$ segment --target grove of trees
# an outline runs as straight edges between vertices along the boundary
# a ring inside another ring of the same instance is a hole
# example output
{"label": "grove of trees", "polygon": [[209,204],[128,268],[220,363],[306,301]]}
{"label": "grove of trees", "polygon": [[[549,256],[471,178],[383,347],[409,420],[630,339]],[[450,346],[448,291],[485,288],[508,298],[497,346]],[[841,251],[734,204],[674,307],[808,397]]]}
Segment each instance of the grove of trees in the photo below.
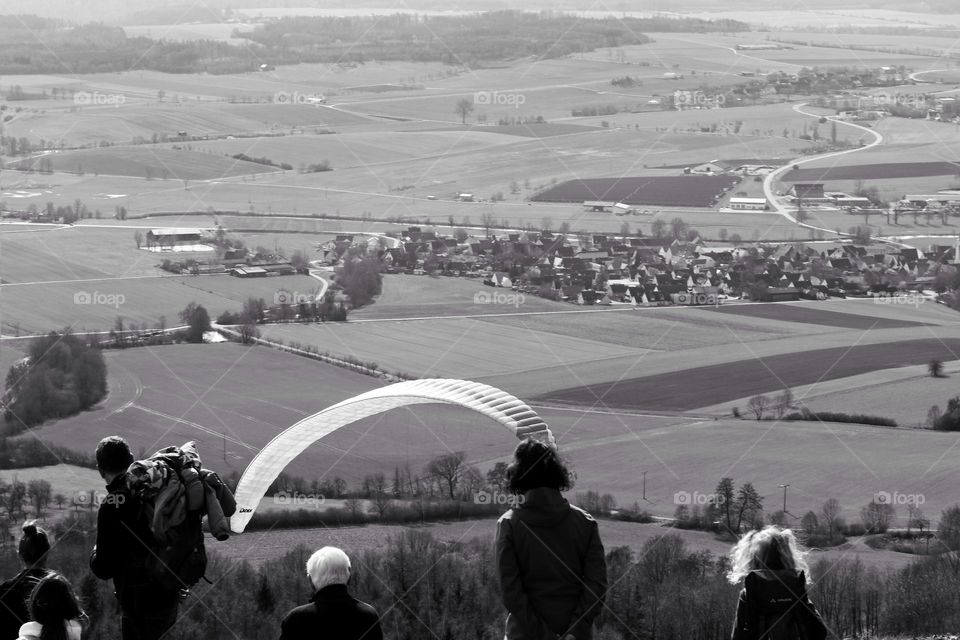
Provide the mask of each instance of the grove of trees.
{"label": "grove of trees", "polygon": [[102,354],[98,348],[65,331],[61,333],[52,332],[47,336],[33,340],[27,351],[27,357],[13,365],[8,371],[3,400],[6,425],[5,434],[13,434],[50,419],[63,418],[91,408],[106,395],[106,366]]}

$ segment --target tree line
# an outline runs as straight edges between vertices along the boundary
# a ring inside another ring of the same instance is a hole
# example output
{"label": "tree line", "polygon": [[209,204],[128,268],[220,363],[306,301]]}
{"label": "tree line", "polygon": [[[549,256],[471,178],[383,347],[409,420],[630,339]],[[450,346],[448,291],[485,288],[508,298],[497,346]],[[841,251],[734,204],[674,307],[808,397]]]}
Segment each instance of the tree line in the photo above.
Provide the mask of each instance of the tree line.
{"label": "tree line", "polygon": [[[374,605],[383,615],[382,625],[387,638],[417,640],[452,638],[483,640],[502,637],[505,612],[498,596],[493,540],[483,529],[492,530],[493,521],[479,522],[477,537],[447,542],[418,529],[397,530],[376,547],[354,552],[351,589],[355,596]],[[689,546],[677,533],[666,533],[635,547],[609,546],[606,554],[609,588],[604,609],[597,622],[596,640],[724,640],[730,636],[739,587],[727,583],[728,559]],[[820,560],[811,566],[815,583],[811,595],[832,631],[839,637],[869,637],[950,633],[960,626],[960,602],[950,595],[960,591],[960,560],[948,557],[930,557],[900,569],[869,567],[858,559]],[[182,618],[167,636],[172,640],[276,637],[283,614],[310,599],[311,590],[302,576],[304,563],[315,548],[301,545],[257,568],[241,558],[226,558],[211,542],[208,574],[213,584],[199,583],[181,610]],[[94,579],[86,564],[94,538],[94,515],[79,511],[53,526],[58,542],[48,561],[76,584],[90,621],[85,636],[92,639],[120,637],[111,584]],[[19,568],[12,544],[0,550],[0,573],[11,577]],[[335,530],[324,535],[328,544],[350,546]]]}

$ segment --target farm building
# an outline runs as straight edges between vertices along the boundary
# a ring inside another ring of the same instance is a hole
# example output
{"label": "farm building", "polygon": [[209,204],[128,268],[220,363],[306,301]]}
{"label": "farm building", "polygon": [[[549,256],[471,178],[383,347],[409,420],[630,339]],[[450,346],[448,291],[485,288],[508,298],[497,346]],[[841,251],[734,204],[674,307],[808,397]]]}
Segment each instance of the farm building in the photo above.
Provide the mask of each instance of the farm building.
{"label": "farm building", "polygon": [[266,270],[260,267],[250,266],[238,266],[228,271],[229,274],[233,276],[242,278],[261,277],[266,277],[268,274]]}
{"label": "farm building", "polygon": [[790,194],[796,198],[806,200],[825,200],[824,183],[797,183],[790,189]]}
{"label": "farm building", "polygon": [[767,202],[765,198],[733,197],[728,201],[727,208],[734,210],[743,210],[762,211],[767,209]]}
{"label": "farm building", "polygon": [[825,197],[829,199],[834,204],[841,207],[848,207],[852,206],[863,207],[868,207],[873,205],[867,197],[854,196],[841,192],[825,192]]}
{"label": "farm building", "polygon": [[174,247],[182,245],[194,245],[202,243],[207,232],[206,230],[198,228],[161,228],[149,230],[146,235],[146,243],[148,248],[155,246],[159,247],[164,246]]}
{"label": "farm building", "polygon": [[720,174],[727,172],[727,167],[718,161],[711,161],[692,167],[691,171],[694,173]]}
{"label": "farm building", "polygon": [[584,201],[583,204],[584,211],[589,212],[611,212],[613,208],[617,203],[612,201]]}

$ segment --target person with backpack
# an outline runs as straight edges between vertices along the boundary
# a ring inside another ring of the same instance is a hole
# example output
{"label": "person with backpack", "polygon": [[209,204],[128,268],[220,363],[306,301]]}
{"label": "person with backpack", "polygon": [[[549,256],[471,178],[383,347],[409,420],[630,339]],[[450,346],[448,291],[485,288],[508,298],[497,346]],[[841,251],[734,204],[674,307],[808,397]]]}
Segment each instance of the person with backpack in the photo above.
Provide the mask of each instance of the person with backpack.
{"label": "person with backpack", "polygon": [[158,640],[176,623],[180,597],[180,590],[167,584],[150,569],[156,561],[157,550],[149,522],[145,515],[141,500],[128,489],[126,471],[135,460],[126,441],[117,435],[100,440],[96,452],[97,467],[107,484],[107,494],[99,506],[96,543],[90,559],[91,570],[99,578],[105,580],[112,579],[120,606],[122,640]]}
{"label": "person with backpack", "polygon": [[752,531],[742,537],[729,553],[730,567],[727,577],[732,584],[744,583],[739,597],[732,640],[824,640],[828,635],[827,628],[807,593],[810,582],[809,571],[805,555],[791,530],[771,525],[763,529]]}
{"label": "person with backpack", "polygon": [[346,584],[349,580],[351,569],[349,557],[339,548],[328,546],[320,549],[310,556],[306,564],[306,571],[311,585],[315,590],[311,603],[294,608],[282,619],[280,640],[314,640],[321,637],[339,640],[382,640],[383,636],[378,612],[370,605],[353,598],[348,591]]}
{"label": "person with backpack", "polygon": [[502,600],[508,612],[505,640],[591,640],[593,632],[592,626],[603,605],[607,584],[605,558],[597,523],[587,512],[568,503],[560,493],[572,487],[570,473],[553,446],[527,438],[516,447],[513,463],[507,468],[507,484],[519,504],[505,513],[498,521],[496,539],[496,556]]}
{"label": "person with backpack", "polygon": [[23,624],[19,630],[18,640],[81,640],[82,622],[86,618],[78,599],[69,581],[63,575],[53,572],[40,580],[31,595],[29,605],[30,621]]}
{"label": "person with backpack", "polygon": [[18,556],[23,568],[16,576],[0,584],[0,638],[12,638],[16,636],[22,624],[30,620],[28,609],[28,600],[35,586],[45,577],[51,573],[45,566],[50,546],[46,531],[36,525],[35,520],[23,524],[22,535],[18,544]]}

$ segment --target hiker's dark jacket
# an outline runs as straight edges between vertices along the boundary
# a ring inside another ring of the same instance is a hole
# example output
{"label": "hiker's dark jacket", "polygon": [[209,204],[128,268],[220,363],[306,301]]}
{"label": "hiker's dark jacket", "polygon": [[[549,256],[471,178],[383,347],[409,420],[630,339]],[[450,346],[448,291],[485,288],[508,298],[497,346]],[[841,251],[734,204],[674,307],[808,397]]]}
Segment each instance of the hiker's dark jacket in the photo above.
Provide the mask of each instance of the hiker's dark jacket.
{"label": "hiker's dark jacket", "polygon": [[592,636],[592,623],[600,612],[607,585],[605,558],[596,521],[585,511],[569,504],[556,489],[540,488],[525,492],[522,504],[504,514],[497,523],[496,551],[502,599],[508,612],[506,634],[508,640],[554,640],[558,634],[572,633],[579,640],[589,640]]}
{"label": "hiker's dark jacket", "polygon": [[382,640],[383,636],[378,612],[370,605],[357,600],[350,595],[345,585],[337,584],[324,587],[315,593],[310,604],[297,607],[288,613],[282,621],[280,640]]}
{"label": "hiker's dark jacket", "polygon": [[147,519],[143,517],[139,499],[131,494],[126,485],[126,474],[121,474],[107,486],[108,493],[100,505],[98,513],[96,546],[90,558],[91,571],[100,579],[112,579],[116,593],[122,608],[127,609],[138,604],[155,592],[157,596],[164,596],[169,591],[152,584],[146,564],[155,555],[155,545]]}
{"label": "hiker's dark jacket", "polygon": [[823,640],[828,634],[818,612],[807,594],[806,579],[803,572],[792,570],[751,571],[745,580],[745,585],[740,594],[732,640]]}

